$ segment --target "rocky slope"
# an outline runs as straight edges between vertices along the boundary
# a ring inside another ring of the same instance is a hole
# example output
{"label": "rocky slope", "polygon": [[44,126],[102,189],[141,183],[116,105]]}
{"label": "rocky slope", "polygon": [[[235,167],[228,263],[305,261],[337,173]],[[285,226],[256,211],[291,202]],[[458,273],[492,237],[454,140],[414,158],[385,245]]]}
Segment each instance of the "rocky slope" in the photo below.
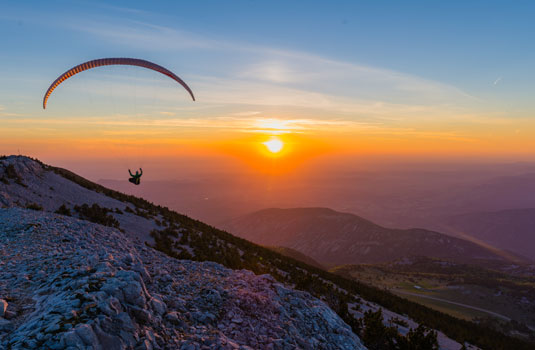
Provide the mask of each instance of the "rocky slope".
{"label": "rocky slope", "polygon": [[180,261],[166,256],[114,229],[58,215],[24,209],[0,209],[0,312],[0,348],[61,349],[346,349],[364,349],[358,338],[344,322],[322,302],[306,293],[293,290],[277,282],[269,275],[256,276],[247,270],[233,271],[215,263]]}
{"label": "rocky slope", "polygon": [[111,210],[121,209],[122,214],[110,213],[114,218],[118,220],[120,227],[131,236],[137,237],[143,241],[151,242],[150,231],[158,227],[153,219],[136,214],[135,206],[110,197],[98,192],[82,187],[39,163],[29,158],[21,156],[11,156],[0,160],[0,207],[7,207],[18,206],[25,207],[35,203],[45,210],[54,212],[62,205],[72,209],[76,205],[80,206],[84,204],[95,204]]}
{"label": "rocky slope", "polygon": [[348,264],[387,262],[408,256],[421,255],[467,262],[491,260],[504,260],[503,256],[471,242],[439,233],[422,229],[401,230],[385,228],[352,214],[338,212],[325,208],[311,208],[277,209],[273,208],[259,211],[243,216],[228,223],[226,228],[246,239],[259,244],[271,246],[282,246],[294,249],[316,260],[322,264],[330,266]]}

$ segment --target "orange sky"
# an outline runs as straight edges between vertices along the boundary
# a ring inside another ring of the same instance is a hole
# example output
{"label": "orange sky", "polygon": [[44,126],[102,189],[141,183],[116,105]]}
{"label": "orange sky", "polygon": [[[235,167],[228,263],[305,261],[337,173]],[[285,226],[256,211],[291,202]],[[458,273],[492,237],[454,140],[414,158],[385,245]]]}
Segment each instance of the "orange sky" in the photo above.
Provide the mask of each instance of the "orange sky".
{"label": "orange sky", "polygon": [[[360,157],[387,156],[402,158],[424,157],[437,160],[473,157],[482,159],[511,160],[532,160],[535,141],[529,133],[534,127],[529,120],[511,124],[466,125],[461,132],[455,132],[451,126],[448,131],[440,131],[438,126],[431,123],[426,128],[397,130],[376,127],[363,129],[358,125],[338,123],[314,125],[313,121],[257,118],[252,121],[221,128],[195,125],[186,127],[152,126],[146,127],[143,122],[126,126],[120,124],[98,125],[82,121],[66,123],[36,123],[30,126],[23,120],[13,119],[2,127],[9,132],[0,141],[3,152],[27,154],[52,163],[68,160],[86,160],[89,168],[97,161],[110,162],[118,167],[135,167],[139,164],[150,163],[150,159],[179,159],[186,166],[207,172],[225,169],[263,174],[284,174],[294,171],[311,161],[330,157],[347,158],[349,162]],[[275,137],[283,142],[283,150],[275,154],[269,151],[263,143]],[[104,171],[101,177],[113,177],[120,170],[112,169],[109,176]]]}

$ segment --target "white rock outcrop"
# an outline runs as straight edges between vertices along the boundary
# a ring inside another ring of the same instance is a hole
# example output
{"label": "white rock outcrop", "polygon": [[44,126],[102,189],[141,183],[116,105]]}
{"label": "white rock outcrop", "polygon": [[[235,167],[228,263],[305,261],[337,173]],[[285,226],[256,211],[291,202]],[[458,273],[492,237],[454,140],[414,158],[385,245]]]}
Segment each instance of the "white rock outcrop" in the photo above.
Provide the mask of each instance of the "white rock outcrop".
{"label": "white rock outcrop", "polygon": [[258,276],[246,270],[234,271],[215,263],[206,262],[202,263],[170,258],[138,241],[134,241],[118,230],[51,213],[16,208],[0,209],[0,310],[5,312],[0,317],[0,349],[91,349],[95,350],[132,349],[283,349],[364,349],[359,339],[343,321],[322,302],[307,293],[296,291],[277,282],[270,275]]}

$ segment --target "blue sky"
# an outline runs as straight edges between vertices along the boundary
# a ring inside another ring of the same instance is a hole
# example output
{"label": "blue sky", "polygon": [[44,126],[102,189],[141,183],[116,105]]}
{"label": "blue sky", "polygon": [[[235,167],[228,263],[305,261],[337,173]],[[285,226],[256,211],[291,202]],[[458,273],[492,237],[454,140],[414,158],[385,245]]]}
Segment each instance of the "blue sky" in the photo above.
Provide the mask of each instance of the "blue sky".
{"label": "blue sky", "polygon": [[117,1],[110,5],[98,2],[56,1],[42,1],[3,2],[1,21],[3,52],[2,59],[14,64],[26,55],[43,55],[46,59],[75,52],[92,56],[98,51],[108,54],[110,47],[102,42],[75,42],[83,37],[74,27],[79,19],[96,25],[137,21],[172,28],[216,40],[228,40],[245,45],[259,45],[287,50],[305,51],[334,59],[386,68],[476,89],[504,74],[519,79],[533,77],[535,23],[532,19],[535,12],[535,3],[528,1],[406,1],[401,2],[377,1],[319,1],[296,2],[280,1],[173,1],[157,2],[135,1]]}
{"label": "blue sky", "polygon": [[[286,120],[295,130],[307,130],[315,122],[318,129],[345,126],[355,131],[397,135],[401,133],[466,140],[494,134],[489,125],[518,133],[533,125],[535,66],[535,3],[527,1],[295,1],[118,1],[111,3],[83,1],[3,1],[0,13],[0,76],[5,83],[0,88],[0,118],[4,119],[4,132],[21,130],[16,121],[39,123],[43,116],[60,118],[105,116],[110,113],[110,103],[105,103],[102,79],[110,72],[104,71],[70,82],[70,88],[60,87],[52,103],[56,109],[46,115],[40,109],[42,95],[50,83],[61,73],[80,62],[101,57],[140,57],[164,65],[186,80],[198,96],[198,103],[192,106],[183,101],[176,102],[176,92],[169,89],[169,84],[147,73],[136,73],[135,79],[143,80],[154,91],[149,99],[162,100],[157,108],[143,110],[147,119],[157,114],[160,125],[199,127],[209,121],[214,128],[230,126],[235,129],[256,130],[258,122],[249,120],[251,116]],[[130,95],[129,80],[123,76],[106,84],[110,90]],[[101,102],[87,111],[86,93]]]}
{"label": "blue sky", "polygon": [[[70,31],[60,23],[81,19],[106,22],[141,21],[186,31],[211,38],[261,45],[283,49],[307,51],[337,59],[390,68],[431,78],[448,79],[453,83],[487,72],[493,76],[506,69],[513,63],[521,68],[528,68],[534,57],[533,37],[535,26],[532,20],[535,4],[528,1],[502,2],[490,1],[406,1],[401,2],[377,1],[309,1],[305,2],[269,1],[169,1],[163,2],[119,1],[109,5],[97,2],[55,1],[46,2],[29,1],[25,2],[3,2],[2,31],[7,33],[8,49],[17,49],[18,54],[39,52],[44,47],[34,40],[38,30],[43,34],[54,34],[55,38],[50,43],[68,43],[72,45],[78,33]],[[464,73],[464,79],[451,77],[449,73]]]}

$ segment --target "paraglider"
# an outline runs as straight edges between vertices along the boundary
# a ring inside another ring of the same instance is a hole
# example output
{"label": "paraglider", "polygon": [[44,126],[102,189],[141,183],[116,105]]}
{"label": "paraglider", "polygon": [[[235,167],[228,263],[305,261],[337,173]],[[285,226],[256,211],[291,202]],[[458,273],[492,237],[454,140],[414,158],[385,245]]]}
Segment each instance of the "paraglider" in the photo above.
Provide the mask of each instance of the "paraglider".
{"label": "paraglider", "polygon": [[113,65],[124,65],[137,66],[153,70],[165,75],[173,79],[184,87],[188,91],[194,102],[195,100],[193,93],[187,84],[175,74],[162,66],[156,64],[145,60],[132,58],[103,58],[89,61],[76,66],[70,69],[58,77],[50,86],[46,92],[43,99],[43,109],[46,109],[47,102],[49,97],[56,88],[65,80],[83,71],[97,67]]}
{"label": "paraglider", "polygon": [[[161,66],[146,60],[133,58],[103,58],[85,62],[74,67],[62,74],[50,85],[45,94],[43,100],[43,109],[46,109],[47,102],[53,91],[63,82],[67,79],[83,71],[103,66],[117,65],[136,66],[153,70],[169,77],[184,87],[194,101],[196,101],[192,91],[185,82],[171,71]],[[130,177],[128,181],[136,185],[140,185],[140,179],[143,173],[141,168],[133,175],[129,168]]]}
{"label": "paraglider", "polygon": [[136,185],[139,185],[140,183],[140,179],[143,173],[142,169],[140,167],[139,171],[140,169],[139,173],[137,170],[135,174],[132,174],[131,170],[129,168],[128,170],[131,177],[128,181]]}

